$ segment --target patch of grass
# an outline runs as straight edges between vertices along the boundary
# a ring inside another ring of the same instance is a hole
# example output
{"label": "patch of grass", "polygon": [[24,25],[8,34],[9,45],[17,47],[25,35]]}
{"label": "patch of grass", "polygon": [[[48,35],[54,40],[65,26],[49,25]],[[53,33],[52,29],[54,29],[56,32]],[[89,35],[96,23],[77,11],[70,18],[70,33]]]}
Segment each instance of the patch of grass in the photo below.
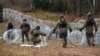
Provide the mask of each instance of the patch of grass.
{"label": "patch of grass", "polygon": [[5,42],[1,37],[0,39],[0,43],[4,43]]}
{"label": "patch of grass", "polygon": [[6,25],[8,25],[4,22],[1,22],[3,23],[0,23],[0,36],[1,38],[3,34],[6,29]]}
{"label": "patch of grass", "polygon": [[53,14],[45,12],[46,13],[40,12],[32,12],[30,13],[25,13],[26,15],[30,15],[38,19],[46,20],[57,21],[58,21],[58,15]]}

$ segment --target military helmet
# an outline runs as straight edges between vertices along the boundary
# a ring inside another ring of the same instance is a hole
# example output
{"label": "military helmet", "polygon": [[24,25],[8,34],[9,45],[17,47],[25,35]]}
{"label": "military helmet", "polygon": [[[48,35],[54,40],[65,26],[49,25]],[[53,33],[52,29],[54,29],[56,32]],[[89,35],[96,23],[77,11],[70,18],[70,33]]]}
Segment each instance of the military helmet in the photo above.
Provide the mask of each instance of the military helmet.
{"label": "military helmet", "polygon": [[26,22],[28,20],[24,19],[22,20]]}
{"label": "military helmet", "polygon": [[36,26],[36,29],[40,29],[40,26]]}
{"label": "military helmet", "polygon": [[62,14],[60,14],[59,18],[62,19],[64,18],[64,15]]}
{"label": "military helmet", "polygon": [[88,17],[92,16],[92,12],[88,12],[87,15]]}

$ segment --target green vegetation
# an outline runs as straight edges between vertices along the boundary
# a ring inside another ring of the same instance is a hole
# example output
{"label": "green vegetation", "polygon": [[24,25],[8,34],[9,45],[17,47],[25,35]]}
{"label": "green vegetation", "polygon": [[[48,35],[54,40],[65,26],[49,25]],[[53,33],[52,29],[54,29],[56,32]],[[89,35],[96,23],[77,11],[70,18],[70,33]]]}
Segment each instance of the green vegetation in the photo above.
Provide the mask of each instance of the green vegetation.
{"label": "green vegetation", "polygon": [[66,9],[67,6],[67,2],[66,4],[67,0],[54,0],[56,1],[50,0],[31,0],[31,4],[33,5],[33,9],[40,9],[53,11],[66,11],[67,7]]}
{"label": "green vegetation", "polygon": [[38,19],[47,20],[54,21],[58,21],[58,16],[57,15],[53,15],[49,13],[44,13],[36,12],[34,13],[25,13],[26,15],[30,15]]}
{"label": "green vegetation", "polygon": [[72,14],[78,16],[76,15],[82,16],[88,12],[91,11],[93,14],[94,12],[94,10],[96,7],[95,8],[96,4],[99,4],[97,3],[94,4],[93,2],[95,1],[96,3],[96,0],[31,0],[31,4],[33,9],[35,10],[40,9],[45,10],[52,11],[56,12],[54,11],[61,12],[66,12],[66,10],[68,14]]}

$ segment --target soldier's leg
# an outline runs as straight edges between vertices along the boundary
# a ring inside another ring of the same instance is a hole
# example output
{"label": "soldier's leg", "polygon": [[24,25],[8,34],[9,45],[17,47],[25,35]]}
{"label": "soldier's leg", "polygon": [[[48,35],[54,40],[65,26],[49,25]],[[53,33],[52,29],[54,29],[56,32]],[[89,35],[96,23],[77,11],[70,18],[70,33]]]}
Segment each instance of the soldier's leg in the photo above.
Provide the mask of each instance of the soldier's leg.
{"label": "soldier's leg", "polygon": [[37,36],[35,39],[34,37],[34,40],[33,44],[35,45],[41,42],[41,38],[40,40]]}
{"label": "soldier's leg", "polygon": [[88,45],[91,46],[90,42],[90,38],[88,34],[86,34],[86,37]]}
{"label": "soldier's leg", "polygon": [[22,43],[24,43],[24,33],[22,33]]}
{"label": "soldier's leg", "polygon": [[63,38],[64,42],[63,47],[66,48],[67,46],[67,34],[64,34]]}
{"label": "soldier's leg", "polygon": [[26,38],[29,43],[29,40],[28,33],[25,33]]}
{"label": "soldier's leg", "polygon": [[91,45],[94,46],[95,46],[94,41],[94,36],[92,36],[91,39]]}
{"label": "soldier's leg", "polygon": [[34,35],[31,39],[31,40],[34,46],[35,44],[36,46],[35,41],[35,37]]}

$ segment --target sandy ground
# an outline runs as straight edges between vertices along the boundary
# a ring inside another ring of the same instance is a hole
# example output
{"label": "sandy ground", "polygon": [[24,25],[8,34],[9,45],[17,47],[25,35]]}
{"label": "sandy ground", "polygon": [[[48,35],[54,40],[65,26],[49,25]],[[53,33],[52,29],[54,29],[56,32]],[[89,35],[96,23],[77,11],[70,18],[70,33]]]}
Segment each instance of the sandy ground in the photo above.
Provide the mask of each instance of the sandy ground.
{"label": "sandy ground", "polygon": [[[61,41],[53,40],[48,40],[47,43],[48,41],[48,46],[46,47],[37,48],[33,47],[21,47],[20,44],[11,44],[4,42],[1,38],[0,41],[0,56],[100,56],[100,45],[96,45],[95,47],[88,47],[87,44],[85,44],[79,47],[75,47],[71,45],[69,44],[71,43],[68,43],[68,47],[66,48],[62,48],[62,42]],[[4,22],[2,23],[0,23],[0,35],[1,37],[3,33],[6,29],[6,23]]]}

